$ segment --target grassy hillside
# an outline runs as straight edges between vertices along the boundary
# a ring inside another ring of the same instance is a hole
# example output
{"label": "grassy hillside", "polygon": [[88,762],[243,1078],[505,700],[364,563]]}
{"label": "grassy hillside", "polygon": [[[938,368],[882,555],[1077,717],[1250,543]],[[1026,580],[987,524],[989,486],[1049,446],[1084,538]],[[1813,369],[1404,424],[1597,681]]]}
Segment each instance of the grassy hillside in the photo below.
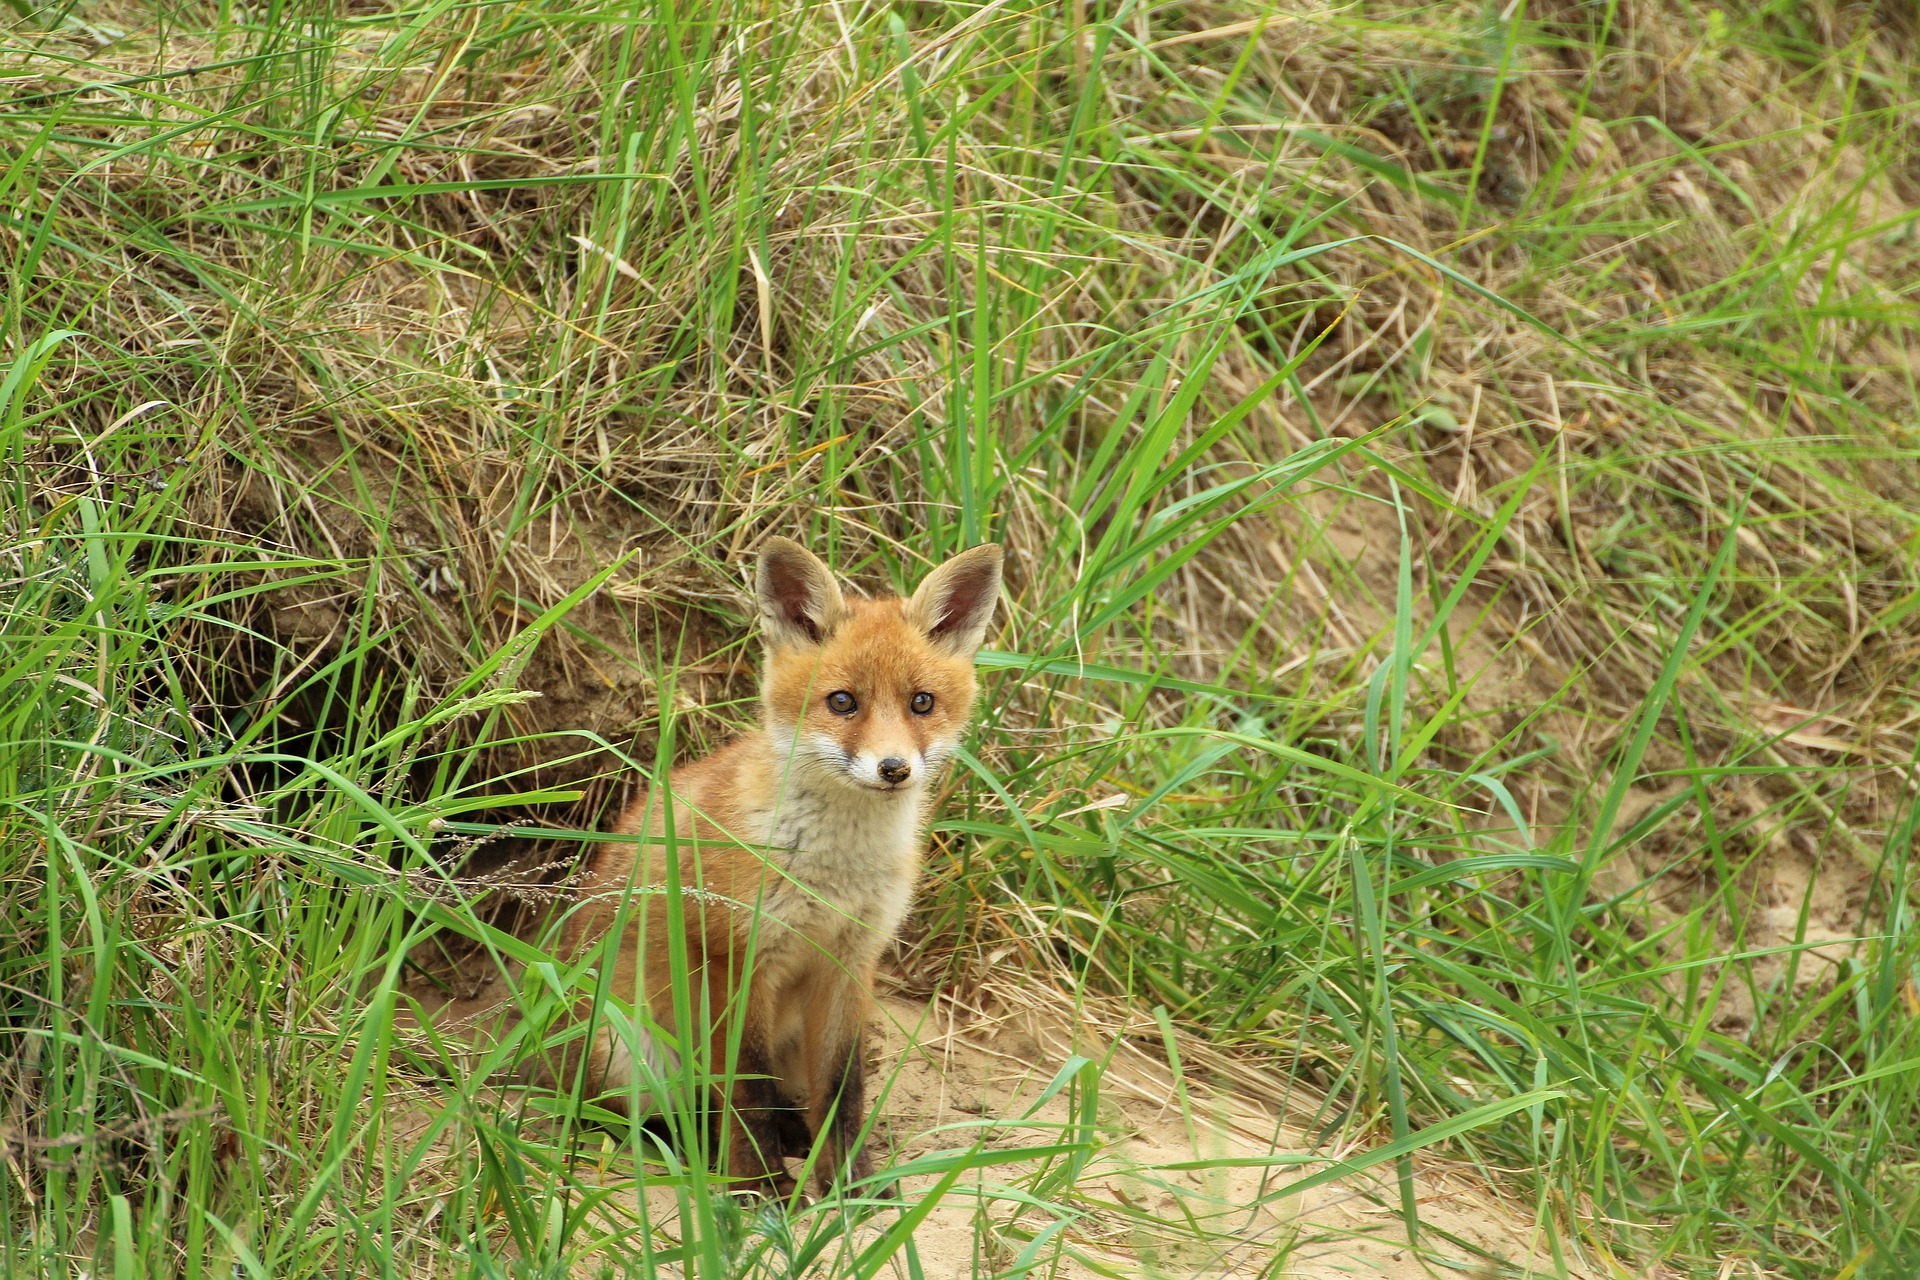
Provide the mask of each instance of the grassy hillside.
{"label": "grassy hillside", "polygon": [[[1008,545],[1010,608],[985,663],[982,722],[937,823],[921,905],[888,976],[906,997],[1105,1011],[1186,1083],[1298,1088],[1315,1142],[1389,1170],[1387,1208],[1418,1247],[1466,1257],[1421,1222],[1423,1160],[1470,1172],[1528,1221],[1553,1274],[1870,1280],[1920,1270],[1920,1006],[1912,876],[1920,773],[1920,30],[1905,5],[1588,0],[1495,4],[793,3],[71,4],[11,0],[0,29],[0,438],[8,497],[0,584],[0,1258],[22,1275],[921,1274],[912,1215],[970,1186],[980,1274],[1195,1274],[1206,1256],[1141,1241],[1226,1234],[1082,1174],[1117,1139],[1096,1104],[1100,1063],[1059,1083],[1079,1116],[984,1192],[1011,1139],[987,1127],[942,1138],[896,1217],[856,1240],[834,1206],[747,1208],[572,1098],[488,1081],[534,1046],[582,975],[543,963],[571,863],[635,774],[718,743],[752,715],[755,658],[741,568],[768,532],[804,538],[856,584],[903,587],[952,550],[991,537]],[[482,1063],[418,1016],[492,970],[520,1029]],[[677,1205],[676,1241],[624,1229],[639,1178]],[[1276,1156],[1272,1202],[1302,1193]]]}

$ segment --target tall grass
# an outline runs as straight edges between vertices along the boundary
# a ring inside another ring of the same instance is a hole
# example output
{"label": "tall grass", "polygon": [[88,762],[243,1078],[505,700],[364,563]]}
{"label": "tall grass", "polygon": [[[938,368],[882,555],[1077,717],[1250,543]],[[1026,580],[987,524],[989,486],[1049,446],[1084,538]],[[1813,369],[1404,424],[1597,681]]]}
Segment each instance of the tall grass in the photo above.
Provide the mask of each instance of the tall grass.
{"label": "tall grass", "polygon": [[[944,1201],[976,1201],[981,1273],[1172,1267],[1088,1222],[1230,1241],[1212,1218],[1160,1221],[1098,1174],[1125,1153],[1100,1117],[1101,1061],[1069,1063],[1051,1083],[1072,1118],[1042,1136],[981,1121],[907,1163],[908,1197],[857,1226],[836,1206],[741,1205],[704,1169],[693,1116],[667,1145],[558,1091],[500,1087],[595,976],[551,959],[553,885],[624,781],[714,744],[751,716],[751,655],[738,566],[764,532],[802,536],[857,581],[903,585],[952,550],[992,536],[1010,545],[1010,617],[985,665],[983,720],[944,806],[901,973],[951,993],[1136,1002],[1181,1050],[1311,1090],[1317,1136],[1396,1174],[1403,1233],[1438,1259],[1470,1252],[1421,1225],[1420,1161],[1442,1151],[1508,1191],[1566,1274],[1904,1277],[1920,1264],[1913,903],[1917,627],[1912,28],[1827,4],[1466,6],[664,4],[32,7],[7,28],[0,133],[0,430],[9,484],[0,739],[0,1254],[10,1271],[133,1274],[923,1274],[913,1228]],[[514,1028],[489,1050],[434,1028],[427,992],[490,966],[505,974]],[[1319,1176],[1277,1154],[1275,1204]]]}

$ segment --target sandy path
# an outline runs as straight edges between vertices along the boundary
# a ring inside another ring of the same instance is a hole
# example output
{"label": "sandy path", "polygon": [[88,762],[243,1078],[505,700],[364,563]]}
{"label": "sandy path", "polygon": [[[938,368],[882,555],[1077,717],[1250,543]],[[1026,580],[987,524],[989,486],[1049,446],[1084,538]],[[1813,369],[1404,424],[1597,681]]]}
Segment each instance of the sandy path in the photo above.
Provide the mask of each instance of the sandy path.
{"label": "sandy path", "polygon": [[[879,1067],[898,1064],[883,1110],[884,1136],[898,1159],[961,1145],[967,1133],[951,1127],[991,1125],[989,1143],[1040,1143],[1056,1139],[1074,1120],[1066,1090],[1037,1107],[1035,1101],[1077,1052],[1099,1063],[1096,1121],[1102,1143],[1063,1199],[1086,1215],[1062,1233],[1070,1264],[1055,1274],[1247,1277],[1276,1275],[1305,1280],[1361,1275],[1403,1280],[1432,1275],[1431,1263],[1502,1260],[1522,1275],[1556,1275],[1546,1242],[1524,1217],[1457,1169],[1422,1161],[1416,1179],[1419,1209],[1432,1259],[1408,1246],[1393,1177],[1363,1174],[1286,1198],[1276,1193],[1322,1165],[1261,1163],[1307,1154],[1316,1098],[1298,1094],[1291,1115],[1235,1089],[1180,1088],[1164,1060],[1129,1037],[1112,1038],[1090,1030],[1094,1020],[1029,1008],[971,1017],[947,1002],[923,1003],[894,997],[881,1005]],[[983,1233],[981,1219],[1012,1218],[1014,1206],[979,1213],[985,1190],[958,1185],[915,1234],[926,1276],[971,1276]],[[1018,1183],[1017,1166],[989,1171],[993,1183]],[[1182,1164],[1225,1160],[1228,1167],[1189,1169]],[[1031,1228],[1043,1225],[1048,1216],[1029,1210]],[[1442,1233],[1470,1246],[1446,1245]],[[1322,1147],[1320,1155],[1354,1154]]]}
{"label": "sandy path", "polygon": [[[1023,989],[982,1009],[891,994],[875,1010],[870,1058],[879,1114],[875,1143],[896,1168],[941,1152],[979,1150],[1011,1157],[961,1175],[913,1232],[913,1256],[925,1280],[1026,1274],[1074,1280],[1101,1275],[1329,1280],[1358,1276],[1405,1280],[1440,1275],[1599,1278],[1600,1272],[1554,1261],[1550,1242],[1527,1207],[1508,1202],[1470,1168],[1431,1156],[1415,1158],[1422,1248],[1409,1246],[1391,1168],[1363,1173],[1291,1196],[1277,1194],[1289,1183],[1323,1167],[1304,1158],[1354,1158],[1385,1140],[1378,1133],[1348,1140],[1340,1127],[1316,1149],[1309,1135],[1329,1126],[1317,1097],[1252,1064],[1221,1058],[1182,1040],[1190,1065],[1183,1083],[1169,1069],[1157,1028],[1113,1001],[1075,1013]],[[676,1242],[678,1209],[671,1191],[655,1189],[642,1210],[631,1192],[614,1196],[605,1223],[624,1243],[579,1261],[575,1274],[597,1276],[611,1255],[635,1248],[641,1216],[661,1245]],[[497,980],[434,1011],[435,1021],[447,1032],[489,1021],[507,984]],[[896,1220],[883,1211],[822,1257],[809,1274],[842,1275],[851,1255]],[[1017,1153],[1065,1141],[1084,1141],[1092,1152],[1075,1176],[1062,1172],[1062,1158]],[[940,1175],[922,1172],[903,1179],[909,1206],[933,1189]],[[1078,1056],[1092,1061],[1071,1087],[1048,1090]],[[1022,1272],[1022,1254],[1035,1235],[1050,1230],[1034,1267]],[[909,1280],[913,1269],[902,1252],[882,1272]],[[1208,1088],[1198,1077],[1232,1082]]]}

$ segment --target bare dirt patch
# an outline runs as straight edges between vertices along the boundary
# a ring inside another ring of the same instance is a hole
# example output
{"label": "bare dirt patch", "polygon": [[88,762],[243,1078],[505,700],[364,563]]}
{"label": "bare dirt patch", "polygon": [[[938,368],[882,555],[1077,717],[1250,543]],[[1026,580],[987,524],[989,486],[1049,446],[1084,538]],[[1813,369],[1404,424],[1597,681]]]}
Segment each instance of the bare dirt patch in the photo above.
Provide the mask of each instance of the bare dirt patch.
{"label": "bare dirt patch", "polygon": [[[1171,1069],[1159,1025],[1115,1000],[1076,1003],[1059,991],[1021,984],[977,993],[974,1002],[888,993],[878,1002],[869,1029],[877,1115],[875,1142],[896,1168],[973,1150],[996,1155],[949,1186],[913,1233],[913,1251],[924,1276],[940,1278],[1005,1273],[1038,1234],[1057,1231],[1044,1255],[1050,1274],[1075,1278],[1119,1274],[1332,1280],[1357,1274],[1400,1280],[1429,1276],[1435,1268],[1502,1268],[1498,1274],[1599,1276],[1573,1263],[1562,1270],[1531,1209],[1509,1202],[1485,1176],[1465,1164],[1421,1153],[1413,1164],[1422,1243],[1409,1244],[1393,1165],[1375,1167],[1290,1195],[1288,1185],[1342,1161],[1358,1161],[1389,1140],[1381,1126],[1356,1122],[1265,1063],[1220,1054],[1190,1037],[1175,1036],[1184,1070]],[[415,991],[442,1033],[482,1037],[498,1029],[515,978],[468,967],[455,996]],[[663,1250],[678,1244],[680,1211],[672,1190],[656,1185],[643,1206],[629,1189],[605,1207],[606,1225],[616,1232],[647,1232]],[[872,1216],[817,1264],[828,1275],[892,1225],[892,1214]],[[902,1178],[903,1202],[910,1206],[937,1188],[942,1175],[925,1171]],[[1077,1174],[1061,1179],[1059,1145],[1079,1141],[1089,1152]],[[575,1264],[580,1275],[598,1274],[591,1256]]]}
{"label": "bare dirt patch", "polygon": [[[1526,1273],[1553,1269],[1547,1244],[1530,1222],[1469,1169],[1441,1160],[1416,1160],[1417,1200],[1429,1247],[1443,1236],[1462,1243],[1429,1250],[1410,1247],[1400,1215],[1398,1188],[1390,1172],[1368,1171],[1294,1195],[1281,1194],[1288,1184],[1326,1166],[1293,1161],[1353,1159],[1385,1139],[1334,1123],[1335,1132],[1316,1143],[1310,1131],[1330,1127],[1325,1100],[1252,1063],[1232,1064],[1240,1078],[1201,1083],[1207,1068],[1178,1077],[1160,1054],[1141,1044],[1159,1040],[1153,1021],[1136,1016],[1117,1028],[1118,1008],[1076,1009],[1024,994],[971,1009],[949,1000],[886,999],[876,1020],[881,1064],[893,1069],[883,1117],[887,1136],[900,1159],[949,1146],[972,1126],[987,1126],[993,1140],[1044,1141],[1070,1128],[1074,1121],[1064,1094],[1038,1101],[1076,1054],[1100,1064],[1097,1114],[1104,1143],[1079,1177],[1074,1205],[1085,1214],[1068,1231],[1087,1275],[1096,1267],[1161,1275],[1286,1276],[1306,1280],[1361,1274],[1412,1280],[1442,1258],[1458,1263],[1499,1261]],[[983,1247],[974,1201],[994,1192],[985,1184],[952,1193],[915,1236],[930,1275],[966,1276]],[[1191,1043],[1209,1069],[1229,1068]]]}

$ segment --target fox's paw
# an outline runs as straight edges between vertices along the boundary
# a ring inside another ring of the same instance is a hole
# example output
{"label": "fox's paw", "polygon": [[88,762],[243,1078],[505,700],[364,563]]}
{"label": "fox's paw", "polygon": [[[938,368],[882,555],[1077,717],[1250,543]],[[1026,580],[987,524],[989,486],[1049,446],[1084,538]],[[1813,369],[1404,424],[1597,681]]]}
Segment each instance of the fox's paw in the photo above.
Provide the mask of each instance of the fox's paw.
{"label": "fox's paw", "polygon": [[798,1183],[791,1174],[781,1170],[739,1180],[730,1189],[732,1193],[747,1199],[762,1200],[793,1200],[798,1190]]}

